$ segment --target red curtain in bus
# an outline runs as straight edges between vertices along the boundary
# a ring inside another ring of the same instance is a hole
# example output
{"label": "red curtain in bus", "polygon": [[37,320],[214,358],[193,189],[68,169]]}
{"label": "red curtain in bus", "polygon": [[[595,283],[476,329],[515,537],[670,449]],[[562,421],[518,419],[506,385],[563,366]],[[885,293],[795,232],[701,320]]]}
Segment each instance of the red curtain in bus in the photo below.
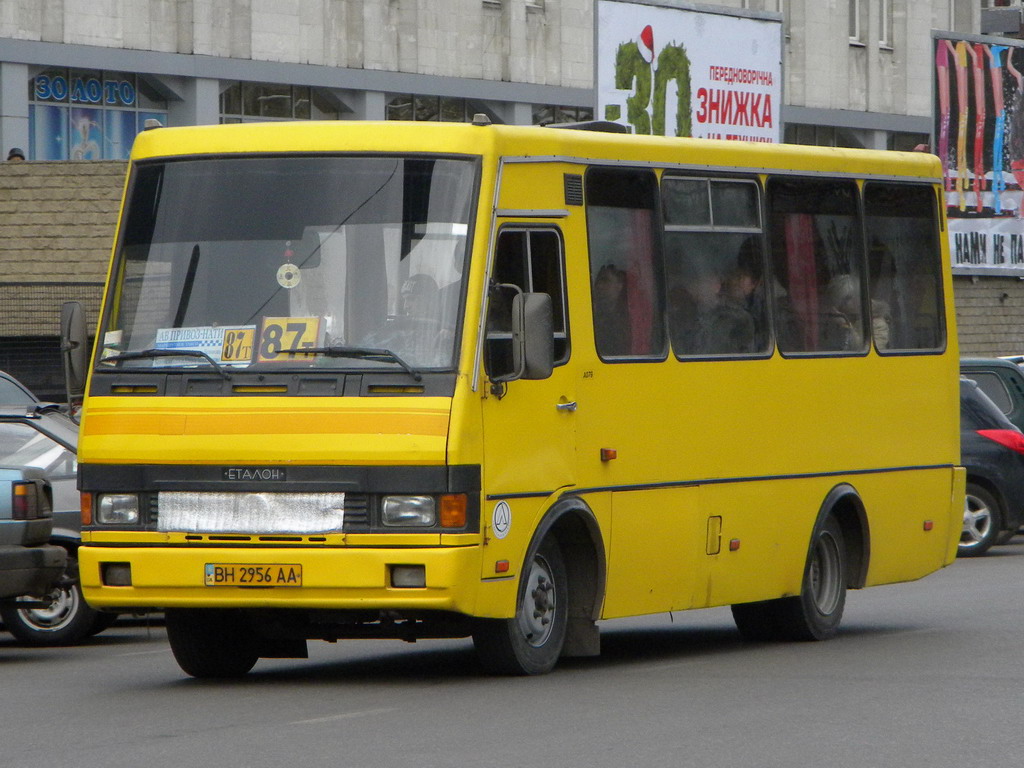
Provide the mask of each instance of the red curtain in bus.
{"label": "red curtain in bus", "polygon": [[655,312],[653,257],[654,251],[650,210],[636,209],[631,212],[630,231],[627,236],[627,246],[629,251],[626,288],[630,327],[630,354],[650,354],[652,350],[652,335]]}
{"label": "red curtain in bus", "polygon": [[801,321],[804,349],[810,351],[817,349],[819,334],[819,313],[815,254],[814,215],[802,213],[785,214],[785,223],[784,228],[787,258],[788,294],[794,310]]}

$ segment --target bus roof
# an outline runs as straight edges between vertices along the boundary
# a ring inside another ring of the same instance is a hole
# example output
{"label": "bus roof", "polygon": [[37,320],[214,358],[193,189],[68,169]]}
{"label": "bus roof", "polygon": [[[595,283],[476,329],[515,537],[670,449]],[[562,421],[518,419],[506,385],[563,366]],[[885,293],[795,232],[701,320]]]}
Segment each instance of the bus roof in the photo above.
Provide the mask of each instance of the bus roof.
{"label": "bus roof", "polygon": [[422,152],[512,158],[553,159],[584,162],[614,162],[695,168],[733,168],[751,171],[770,169],[818,173],[919,178],[937,182],[942,176],[938,157],[924,152],[900,152],[685,138],[645,136],[589,130],[555,129],[549,127],[394,121],[292,121],[150,129],[138,135],[132,151],[132,161],[161,157],[263,153]]}

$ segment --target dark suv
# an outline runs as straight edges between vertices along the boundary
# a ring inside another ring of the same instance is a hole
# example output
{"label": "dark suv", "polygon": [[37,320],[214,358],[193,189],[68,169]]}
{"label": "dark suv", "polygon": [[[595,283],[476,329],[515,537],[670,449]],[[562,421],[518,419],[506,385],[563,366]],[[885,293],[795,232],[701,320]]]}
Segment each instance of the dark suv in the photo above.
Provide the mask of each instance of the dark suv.
{"label": "dark suv", "polygon": [[1006,416],[972,379],[960,377],[961,426],[961,460],[967,471],[967,487],[963,529],[957,555],[964,557],[984,554],[1000,537],[1017,531],[1024,520],[1024,434]]}
{"label": "dark suv", "polygon": [[960,362],[961,375],[974,380],[980,388],[1000,409],[1009,420],[1019,428],[1024,430],[1024,369],[1009,360],[1000,358],[962,358]]}

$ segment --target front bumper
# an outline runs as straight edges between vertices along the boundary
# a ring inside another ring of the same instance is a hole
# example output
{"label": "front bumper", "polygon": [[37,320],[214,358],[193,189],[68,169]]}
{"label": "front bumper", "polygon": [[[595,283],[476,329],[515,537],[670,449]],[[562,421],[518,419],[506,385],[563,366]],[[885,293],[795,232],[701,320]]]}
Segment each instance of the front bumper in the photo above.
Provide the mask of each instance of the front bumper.
{"label": "front bumper", "polygon": [[[324,547],[204,547],[85,545],[78,550],[80,578],[85,598],[92,607],[109,609],[220,608],[264,608],[362,610],[413,610],[448,611],[473,615],[480,581],[480,545],[437,547],[384,548]],[[302,585],[265,587],[204,586],[204,572],[207,563],[249,565],[290,563],[302,565]],[[390,585],[390,572],[393,565],[424,565],[426,586],[421,588],[398,588]],[[131,586],[107,586],[102,583],[103,564],[126,563],[131,566]]]}

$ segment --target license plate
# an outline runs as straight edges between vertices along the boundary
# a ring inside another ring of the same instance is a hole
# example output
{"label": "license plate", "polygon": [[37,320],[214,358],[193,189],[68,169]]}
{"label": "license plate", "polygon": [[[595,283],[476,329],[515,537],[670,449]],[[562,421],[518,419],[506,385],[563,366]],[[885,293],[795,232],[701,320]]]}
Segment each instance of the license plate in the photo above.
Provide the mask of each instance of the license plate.
{"label": "license plate", "polygon": [[206,563],[204,580],[205,586],[296,587],[302,585],[302,566],[298,564],[270,564]]}

